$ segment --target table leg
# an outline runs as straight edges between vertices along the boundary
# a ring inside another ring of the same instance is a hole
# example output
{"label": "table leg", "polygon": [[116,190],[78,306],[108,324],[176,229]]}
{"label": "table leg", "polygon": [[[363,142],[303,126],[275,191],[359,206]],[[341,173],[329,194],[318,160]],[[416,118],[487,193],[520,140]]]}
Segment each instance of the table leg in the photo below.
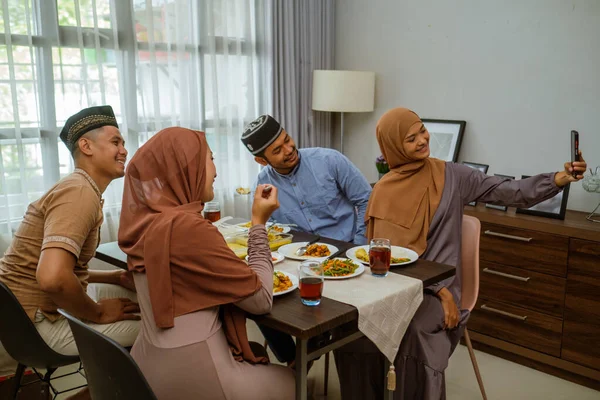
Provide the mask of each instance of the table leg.
{"label": "table leg", "polygon": [[384,367],[384,377],[385,375],[384,382],[384,400],[393,400],[394,395],[393,397],[394,392],[390,390],[388,390],[388,382],[387,375],[391,364],[387,358],[388,357],[383,357],[385,358]]}
{"label": "table leg", "polygon": [[307,345],[307,339],[302,339],[296,338],[296,364],[295,362],[296,369],[296,400],[307,400],[307,368],[308,364]]}

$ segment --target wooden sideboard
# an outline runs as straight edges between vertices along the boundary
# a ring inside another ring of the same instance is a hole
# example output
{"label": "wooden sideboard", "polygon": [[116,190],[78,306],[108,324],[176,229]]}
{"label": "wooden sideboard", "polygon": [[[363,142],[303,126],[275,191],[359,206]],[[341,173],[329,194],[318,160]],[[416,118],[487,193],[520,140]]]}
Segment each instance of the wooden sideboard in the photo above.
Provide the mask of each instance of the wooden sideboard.
{"label": "wooden sideboard", "polygon": [[515,213],[513,208],[505,212],[487,208],[481,203],[475,207],[465,206],[465,214],[477,217],[482,223],[480,249],[480,286],[479,299],[467,325],[475,348],[596,389],[600,391],[600,224],[585,220],[586,213],[567,211],[564,221]]}

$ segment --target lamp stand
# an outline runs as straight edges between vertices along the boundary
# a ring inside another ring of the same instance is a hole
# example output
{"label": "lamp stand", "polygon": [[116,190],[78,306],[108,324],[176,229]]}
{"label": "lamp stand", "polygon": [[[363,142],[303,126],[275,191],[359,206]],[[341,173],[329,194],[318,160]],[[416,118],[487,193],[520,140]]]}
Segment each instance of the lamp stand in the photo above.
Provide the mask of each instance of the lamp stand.
{"label": "lamp stand", "polygon": [[596,207],[586,218],[588,220],[594,222],[599,222],[600,224],[600,219],[593,219],[595,218],[600,217],[600,214],[596,213],[596,212],[600,207],[600,202]]}
{"label": "lamp stand", "polygon": [[341,138],[340,147],[340,151],[343,155],[343,147],[344,129],[344,112],[341,112]]}

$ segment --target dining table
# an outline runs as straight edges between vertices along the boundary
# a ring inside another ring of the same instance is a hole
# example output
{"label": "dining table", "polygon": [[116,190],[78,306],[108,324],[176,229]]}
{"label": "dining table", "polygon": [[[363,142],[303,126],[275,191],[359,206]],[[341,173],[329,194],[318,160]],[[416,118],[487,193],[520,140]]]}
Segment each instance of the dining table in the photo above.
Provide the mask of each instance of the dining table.
{"label": "dining table", "polygon": [[[306,306],[301,303],[300,294],[298,289],[284,295],[275,297],[271,312],[263,315],[249,315],[248,317],[259,324],[293,336],[296,340],[296,360],[295,364],[296,386],[296,400],[307,400],[308,392],[307,379],[309,362],[364,336],[358,328],[358,310],[354,306],[325,297],[318,306]],[[418,258],[416,262],[399,267],[391,267],[389,272],[421,280],[424,288],[455,275],[455,267]],[[109,242],[100,245],[96,252],[96,258],[119,268],[127,269],[127,255],[119,249],[117,242]],[[355,244],[319,236],[319,243],[330,244],[344,251],[356,246]],[[317,235],[308,232],[292,231],[294,242],[307,242],[316,239]],[[385,398],[392,398],[393,391],[386,391]],[[319,337],[318,344],[309,339]],[[386,367],[390,366],[387,359]],[[381,385],[387,385],[386,381]]]}

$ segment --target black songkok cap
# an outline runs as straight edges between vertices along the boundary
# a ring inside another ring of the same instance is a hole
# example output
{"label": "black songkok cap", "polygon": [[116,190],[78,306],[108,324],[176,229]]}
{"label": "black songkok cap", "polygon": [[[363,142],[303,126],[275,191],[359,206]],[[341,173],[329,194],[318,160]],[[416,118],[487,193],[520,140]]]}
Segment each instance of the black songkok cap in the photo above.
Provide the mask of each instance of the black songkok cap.
{"label": "black songkok cap", "polygon": [[72,152],[79,138],[86,133],[94,129],[109,125],[119,128],[112,108],[111,106],[105,105],[86,108],[68,118],[60,134],[60,138],[65,144],[68,149]]}
{"label": "black songkok cap", "polygon": [[257,155],[262,152],[277,139],[283,129],[279,123],[271,115],[262,115],[250,123],[246,126],[242,135],[241,140],[245,146],[253,155]]}

